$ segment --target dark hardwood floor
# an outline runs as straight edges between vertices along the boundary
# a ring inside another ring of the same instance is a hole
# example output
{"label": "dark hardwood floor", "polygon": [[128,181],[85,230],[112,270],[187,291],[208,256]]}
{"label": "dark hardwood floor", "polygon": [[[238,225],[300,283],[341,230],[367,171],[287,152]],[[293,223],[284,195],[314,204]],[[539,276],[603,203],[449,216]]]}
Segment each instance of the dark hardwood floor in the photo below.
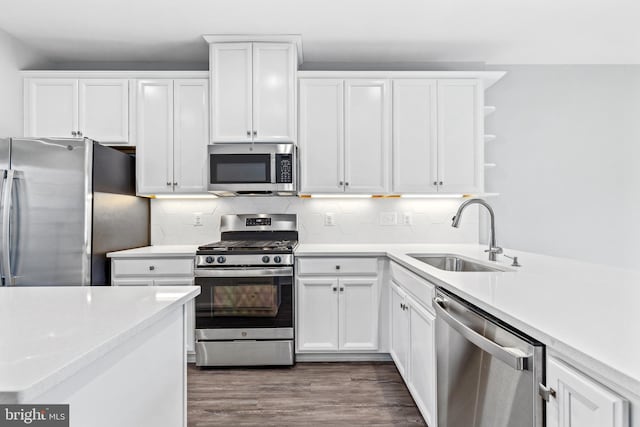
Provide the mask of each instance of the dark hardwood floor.
{"label": "dark hardwood floor", "polygon": [[299,363],[293,368],[200,369],[190,364],[188,370],[188,427],[223,426],[347,426],[422,426],[426,425],[393,363]]}

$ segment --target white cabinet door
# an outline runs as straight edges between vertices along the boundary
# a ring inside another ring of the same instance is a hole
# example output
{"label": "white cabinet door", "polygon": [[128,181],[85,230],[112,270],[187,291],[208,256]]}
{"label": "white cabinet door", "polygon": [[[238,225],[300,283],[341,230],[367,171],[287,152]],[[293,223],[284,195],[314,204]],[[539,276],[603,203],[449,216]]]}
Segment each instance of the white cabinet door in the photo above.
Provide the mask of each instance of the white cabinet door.
{"label": "white cabinet door", "polygon": [[392,138],[393,158],[393,176],[392,183],[393,193],[404,193],[425,194],[437,192],[437,81],[428,79],[393,80],[393,134]]}
{"label": "white cabinet door", "polygon": [[343,97],[344,84],[342,80],[328,79],[300,79],[299,134],[299,150],[302,193],[335,193],[344,191],[344,135],[343,116],[344,112]]}
{"label": "white cabinet door", "polygon": [[208,138],[208,81],[204,79],[185,79],[174,81],[174,133],[173,150],[174,192],[196,193],[205,191],[205,186]]}
{"label": "white cabinet door", "polygon": [[551,357],[547,357],[547,387],[553,388],[556,392],[556,398],[551,397],[547,405],[547,427],[629,427],[628,402],[606,388],[565,364]]}
{"label": "white cabinet door", "polygon": [[211,95],[211,125],[213,142],[251,142],[252,136],[252,43],[218,43],[210,45]]}
{"label": "white cabinet door", "polygon": [[389,189],[389,169],[391,164],[390,147],[390,111],[389,84],[387,80],[345,80],[345,191],[350,193],[379,194],[387,193]]}
{"label": "white cabinet door", "polygon": [[156,194],[171,193],[173,189],[173,104],[173,79],[159,79],[157,80],[138,80],[137,85],[137,147],[136,160],[137,194]]}
{"label": "white cabinet door", "polygon": [[436,412],[436,378],[435,343],[435,317],[410,298],[407,297],[409,310],[409,365],[408,386],[415,401],[428,425],[437,425],[435,418]]}
{"label": "white cabinet door", "polygon": [[481,192],[483,188],[484,158],[482,147],[483,129],[481,124],[483,111],[483,95],[481,86],[477,80],[459,79],[438,80],[438,179],[440,192],[457,193],[472,193]]}
{"label": "white cabinet door", "polygon": [[295,72],[297,64],[295,45],[287,43],[253,43],[253,140],[261,142],[292,142],[296,141],[295,134],[296,100],[295,95],[296,79]]}
{"label": "white cabinet door", "polygon": [[102,143],[110,144],[114,143],[125,144],[129,143],[129,81],[125,79],[80,79],[79,84],[79,129],[84,137],[90,138]]}
{"label": "white cabinet door", "polygon": [[296,338],[299,350],[332,351],[338,350],[338,278],[298,278],[296,312],[297,310],[297,331]]}
{"label": "white cabinet door", "polygon": [[409,329],[409,321],[405,306],[405,293],[401,290],[399,286],[392,282],[391,285],[391,338],[390,353],[400,374],[406,379],[408,372],[408,351]]}
{"label": "white cabinet door", "polygon": [[78,121],[78,79],[25,79],[25,125],[24,132],[26,137],[73,137],[75,132],[79,130]]}
{"label": "white cabinet door", "polygon": [[378,281],[376,276],[371,278],[340,278],[338,282],[339,290],[339,350],[378,350]]}

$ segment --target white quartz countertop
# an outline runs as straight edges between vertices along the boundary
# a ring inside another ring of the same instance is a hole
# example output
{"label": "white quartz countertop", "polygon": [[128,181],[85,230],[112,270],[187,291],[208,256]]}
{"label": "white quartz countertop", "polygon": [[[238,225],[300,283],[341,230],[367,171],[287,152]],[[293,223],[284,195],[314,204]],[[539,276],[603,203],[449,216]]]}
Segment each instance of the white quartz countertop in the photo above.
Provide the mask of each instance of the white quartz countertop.
{"label": "white quartz countertop", "polygon": [[640,396],[640,273],[632,271],[514,250],[505,249],[505,254],[518,256],[521,268],[510,267],[511,260],[499,255],[497,264],[512,270],[505,272],[446,272],[411,258],[408,254],[439,253],[459,254],[489,264],[485,246],[460,244],[301,244],[295,249],[296,256],[386,256],[434,284],[448,290],[545,344],[552,354],[565,355],[599,380],[613,382]]}
{"label": "white quartz countertop", "polygon": [[196,286],[130,287],[78,287],[0,287],[0,403],[10,403],[31,400],[69,377],[144,329],[200,293],[200,288]]}
{"label": "white quartz countertop", "polygon": [[197,249],[199,245],[154,245],[152,246],[148,246],[137,248],[118,251],[107,253],[107,257],[112,258],[139,258],[164,256],[169,257],[194,257]]}

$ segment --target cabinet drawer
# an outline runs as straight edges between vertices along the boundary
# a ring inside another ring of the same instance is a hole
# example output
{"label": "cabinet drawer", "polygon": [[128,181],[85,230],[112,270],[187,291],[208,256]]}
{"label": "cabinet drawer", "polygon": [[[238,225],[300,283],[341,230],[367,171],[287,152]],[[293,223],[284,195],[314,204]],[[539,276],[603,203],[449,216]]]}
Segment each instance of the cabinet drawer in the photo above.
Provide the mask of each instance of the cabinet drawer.
{"label": "cabinet drawer", "polygon": [[325,274],[329,275],[376,275],[378,271],[378,267],[377,258],[297,258],[297,273],[301,275],[321,275]]}
{"label": "cabinet drawer", "polygon": [[406,291],[413,295],[414,298],[425,307],[431,311],[433,311],[432,304],[432,300],[435,295],[435,286],[402,266],[394,262],[390,263],[391,276],[392,280],[402,287]]}
{"label": "cabinet drawer", "polygon": [[193,274],[193,259],[188,258],[178,259],[172,259],[151,258],[147,259],[135,259],[113,260],[113,272],[116,277],[123,276],[188,276]]}

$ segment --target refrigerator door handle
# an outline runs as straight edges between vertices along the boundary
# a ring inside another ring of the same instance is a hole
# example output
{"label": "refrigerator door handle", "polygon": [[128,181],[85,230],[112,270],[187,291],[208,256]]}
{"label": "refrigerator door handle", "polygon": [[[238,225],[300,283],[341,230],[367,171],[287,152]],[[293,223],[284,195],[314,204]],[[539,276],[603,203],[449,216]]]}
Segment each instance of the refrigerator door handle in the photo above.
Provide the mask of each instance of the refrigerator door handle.
{"label": "refrigerator door handle", "polygon": [[[1,192],[0,194],[0,198],[4,198],[6,178],[7,169],[0,169],[0,188]],[[3,285],[4,283],[4,258],[5,254],[3,249],[0,245],[0,275],[2,278]],[[3,222],[0,222],[0,232],[4,232]],[[3,219],[0,213],[0,221]],[[0,240],[1,242],[1,237]]]}
{"label": "refrigerator door handle", "polygon": [[14,286],[14,278],[11,272],[10,249],[10,229],[9,225],[12,199],[13,186],[13,182],[15,174],[14,170],[10,169],[6,171],[6,176],[4,180],[4,185],[2,197],[2,255],[2,268],[4,275],[4,282],[5,286]]}

